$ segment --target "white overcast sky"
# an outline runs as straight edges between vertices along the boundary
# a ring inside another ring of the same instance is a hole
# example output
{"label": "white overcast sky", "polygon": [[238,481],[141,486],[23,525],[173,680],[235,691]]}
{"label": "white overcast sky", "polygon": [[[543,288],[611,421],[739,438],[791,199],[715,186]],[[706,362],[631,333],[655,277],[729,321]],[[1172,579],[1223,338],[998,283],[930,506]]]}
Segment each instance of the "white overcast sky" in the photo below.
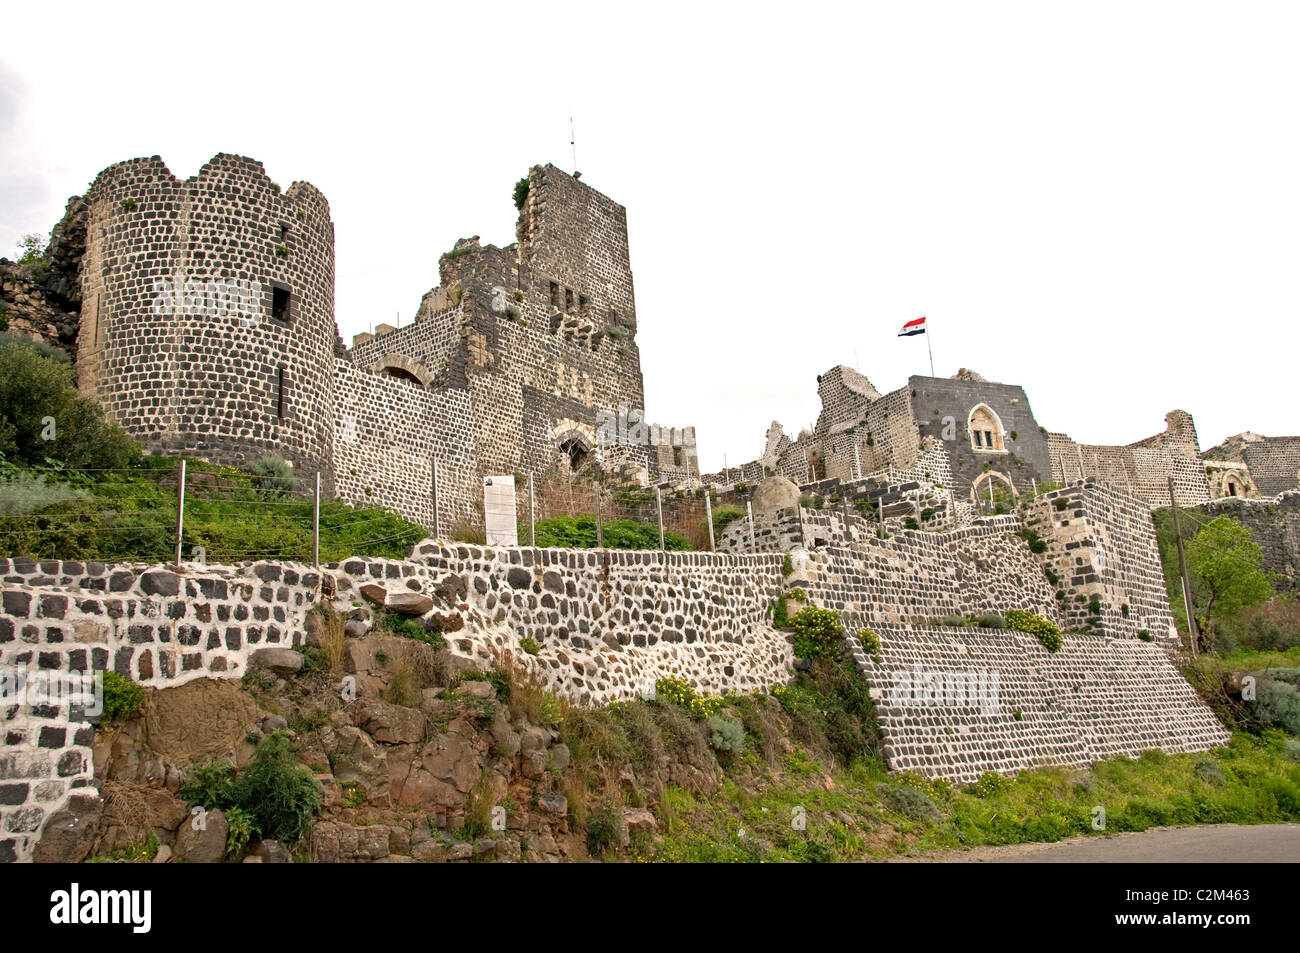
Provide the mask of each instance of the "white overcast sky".
{"label": "white overcast sky", "polygon": [[422,294],[437,282],[437,257],[463,235],[502,245],[513,241],[512,185],[534,163],[572,169],[568,118],[573,111],[582,180],[627,206],[648,419],[697,426],[704,469],[755,458],[773,418],[792,434],[817,418],[816,375],[837,364],[856,365],[883,392],[928,369],[924,337],[896,338],[902,321],[928,315],[938,376],[969,366],[992,380],[1024,385],[1039,423],[1089,443],[1127,443],[1162,430],[1165,411],[1180,407],[1195,415],[1203,449],[1239,431],[1300,433],[1296,400],[1300,242],[1300,5],[1277,3],[671,3],[383,5],[205,4],[24,4],[5,11],[7,41],[0,46],[0,252],[13,257],[20,234],[49,231],[69,197],[113,161],[159,153],[177,176],[189,176],[218,151],[254,156],[281,185],[305,178],[328,196],[336,229],[338,321],[345,340],[376,322],[411,321]]}

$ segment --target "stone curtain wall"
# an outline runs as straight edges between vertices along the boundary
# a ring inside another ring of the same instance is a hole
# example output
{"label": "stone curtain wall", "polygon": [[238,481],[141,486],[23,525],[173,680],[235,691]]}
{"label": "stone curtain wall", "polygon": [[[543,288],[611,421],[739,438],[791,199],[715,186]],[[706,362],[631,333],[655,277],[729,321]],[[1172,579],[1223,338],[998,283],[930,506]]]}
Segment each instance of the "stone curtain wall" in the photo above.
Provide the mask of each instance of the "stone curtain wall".
{"label": "stone curtain wall", "polygon": [[[1144,501],[1116,486],[1089,480],[1086,484],[1071,486],[1042,495],[1026,505],[1025,525],[1046,541],[1047,549],[1040,557],[1042,564],[1058,576],[1059,619],[1063,628],[1080,629],[1094,623],[1100,632],[1133,639],[1144,630],[1154,639],[1166,642],[1177,637],[1171,634],[1173,624],[1150,510]],[[1095,597],[1100,603],[1100,613],[1091,612],[1088,605]],[[1057,501],[1065,501],[1064,508],[1057,508]]]}
{"label": "stone curtain wall", "polygon": [[[879,625],[875,630],[882,646],[874,659],[855,646],[855,659],[871,684],[889,765],[894,770],[914,770],[926,776],[970,784],[986,772],[1009,774],[1046,763],[1079,766],[1114,756],[1135,757],[1145,750],[1158,748],[1167,752],[1201,751],[1228,743],[1230,736],[1158,646],[1132,640],[1069,634],[1058,653],[1048,653],[1034,636],[1012,631]],[[953,683],[983,686],[986,694],[973,700],[944,687]]]}
{"label": "stone curtain wall", "polygon": [[467,518],[481,498],[469,396],[464,390],[426,391],[409,381],[360,370],[345,360],[337,360],[334,422],[336,493],[343,499],[358,505],[377,503],[394,508],[406,518],[433,528],[432,458],[438,456],[440,528],[445,531],[460,519]]}
{"label": "stone curtain wall", "polygon": [[[300,181],[281,194],[256,161],[223,153],[210,160],[193,179],[178,181],[158,157],[121,162],[100,172],[88,194],[89,216],[81,277],[83,303],[77,365],[81,389],[97,394],[108,415],[156,450],[193,453],[219,463],[243,463],[264,454],[280,454],[306,472],[321,468],[331,486],[333,357],[337,335],[333,314],[334,266],[333,227],[325,197],[311,185]],[[208,281],[260,281],[261,298],[251,319],[208,297]],[[176,277],[199,284],[180,288],[181,306],[154,303],[163,295],[155,282]],[[287,322],[272,320],[273,285],[277,283],[289,289],[292,301]],[[283,371],[285,415],[280,417],[281,367]]]}

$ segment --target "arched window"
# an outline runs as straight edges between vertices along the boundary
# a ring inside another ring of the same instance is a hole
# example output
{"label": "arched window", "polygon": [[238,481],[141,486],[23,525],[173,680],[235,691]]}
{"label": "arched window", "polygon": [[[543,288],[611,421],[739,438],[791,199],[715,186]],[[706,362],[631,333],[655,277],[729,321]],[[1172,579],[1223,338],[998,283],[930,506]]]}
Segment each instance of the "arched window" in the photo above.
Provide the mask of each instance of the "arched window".
{"label": "arched window", "polygon": [[972,410],[968,420],[968,431],[970,435],[972,449],[977,451],[992,452],[1005,452],[1001,422],[997,415],[985,404],[980,404]]}

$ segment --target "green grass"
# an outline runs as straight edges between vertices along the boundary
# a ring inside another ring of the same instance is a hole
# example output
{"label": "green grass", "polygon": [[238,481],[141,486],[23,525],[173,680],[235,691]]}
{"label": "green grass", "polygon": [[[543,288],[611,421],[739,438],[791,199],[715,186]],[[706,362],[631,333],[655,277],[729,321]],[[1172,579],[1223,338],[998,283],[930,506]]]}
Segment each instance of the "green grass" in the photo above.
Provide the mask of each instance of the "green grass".
{"label": "green grass", "polygon": [[[535,523],[536,543],[537,547],[562,547],[593,548],[598,544],[595,514],[584,514],[577,516],[562,516]],[[639,522],[627,519],[602,521],[601,532],[605,549],[659,549],[659,531],[657,523]],[[664,547],[671,552],[691,549],[687,540],[676,533],[664,531]],[[520,525],[520,539],[528,539],[528,527],[526,523]]]}
{"label": "green grass", "polygon": [[1243,670],[1247,669],[1280,668],[1300,666],[1300,645],[1282,651],[1261,651],[1245,649],[1224,655],[1221,660],[1226,667]]}
{"label": "green grass", "polygon": [[[140,466],[123,473],[48,472],[45,479],[83,491],[89,497],[41,506],[29,516],[0,519],[0,553],[41,558],[154,561],[170,558],[175,548],[177,460],[145,457]],[[254,476],[238,470],[191,460],[188,464],[183,559],[195,559],[195,547],[202,548],[207,562],[227,562],[247,558],[309,559],[312,551],[312,498],[304,495],[283,495],[260,488]],[[425,529],[380,506],[354,507],[337,500],[322,500],[320,554],[322,561],[337,561],[357,554],[401,558],[409,547],[429,535]]]}
{"label": "green grass", "polygon": [[[827,791],[821,767],[801,756],[788,759],[780,778],[750,794],[729,783],[709,798],[669,787],[655,807],[664,841],[658,860],[710,862],[865,860],[934,849],[1055,841],[1069,836],[1144,830],[1151,826],[1220,823],[1271,823],[1300,821],[1300,764],[1283,755],[1284,735],[1273,731],[1260,737],[1235,732],[1229,746],[1206,753],[1168,755],[1153,750],[1136,759],[1119,758],[1095,764],[1091,769],[1043,768],[1024,772],[1000,785],[984,785],[991,794],[979,798],[971,788],[945,791],[941,785],[931,794],[943,820],[937,823],[915,820],[888,807],[884,795],[910,779],[888,774],[879,759],[867,758],[828,773],[832,789]],[[1199,778],[1195,765],[1205,760],[1218,764],[1226,781],[1220,787]],[[1095,806],[1106,809],[1105,831],[1092,830]],[[807,828],[800,832],[793,824],[795,808],[802,808]]]}

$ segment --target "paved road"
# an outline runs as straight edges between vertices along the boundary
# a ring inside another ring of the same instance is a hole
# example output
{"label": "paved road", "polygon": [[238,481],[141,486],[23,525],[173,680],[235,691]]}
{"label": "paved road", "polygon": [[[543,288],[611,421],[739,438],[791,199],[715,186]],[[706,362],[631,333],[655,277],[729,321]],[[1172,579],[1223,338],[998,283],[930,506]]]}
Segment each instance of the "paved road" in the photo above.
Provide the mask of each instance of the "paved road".
{"label": "paved road", "polygon": [[1153,828],[1146,831],[1078,837],[1052,844],[1030,844],[933,852],[915,857],[898,858],[896,862],[1107,863],[1251,862],[1300,863],[1300,824],[1250,825],[1222,824],[1180,828]]}

